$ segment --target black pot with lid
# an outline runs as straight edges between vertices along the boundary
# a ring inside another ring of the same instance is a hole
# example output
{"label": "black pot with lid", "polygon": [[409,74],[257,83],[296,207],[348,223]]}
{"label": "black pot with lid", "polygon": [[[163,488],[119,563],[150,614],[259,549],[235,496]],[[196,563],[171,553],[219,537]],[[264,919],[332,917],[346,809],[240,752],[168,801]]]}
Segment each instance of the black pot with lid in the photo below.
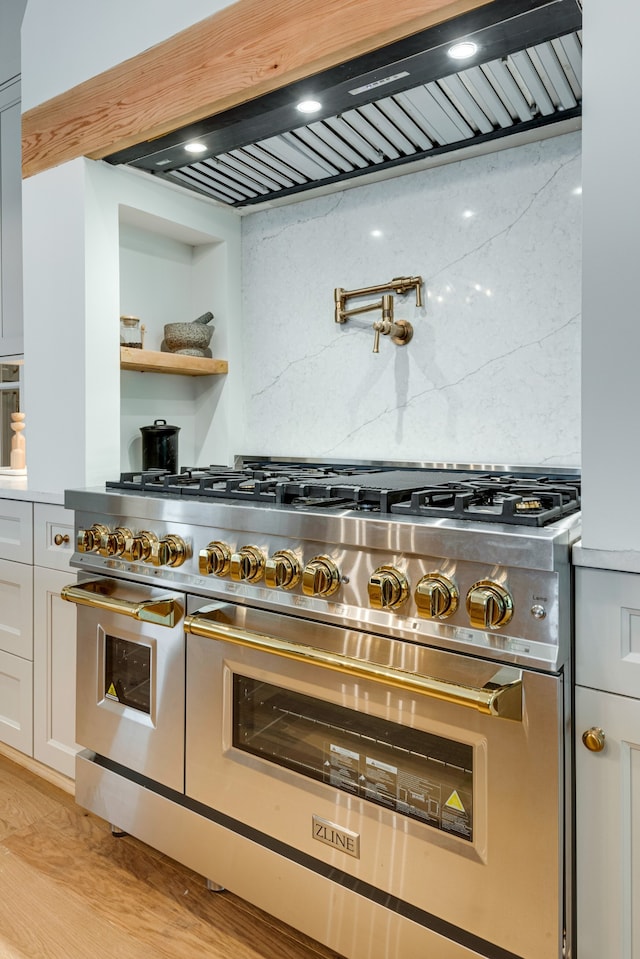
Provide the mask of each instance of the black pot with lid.
{"label": "black pot with lid", "polygon": [[142,435],[142,470],[158,469],[165,470],[175,474],[178,469],[178,437],[179,427],[168,425],[165,419],[156,419],[152,425],[139,428]]}

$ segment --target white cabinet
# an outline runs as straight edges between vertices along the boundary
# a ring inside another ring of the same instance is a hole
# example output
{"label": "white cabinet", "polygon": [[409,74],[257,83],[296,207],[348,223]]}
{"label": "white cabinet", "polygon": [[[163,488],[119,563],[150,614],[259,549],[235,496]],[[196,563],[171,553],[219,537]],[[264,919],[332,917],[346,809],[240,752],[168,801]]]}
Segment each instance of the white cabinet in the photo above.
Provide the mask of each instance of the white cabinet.
{"label": "white cabinet", "polygon": [[21,161],[21,110],[19,81],[4,86],[0,85],[0,356],[17,355],[23,353],[22,252],[21,196],[22,192]]}
{"label": "white cabinet", "polygon": [[[576,767],[576,862],[578,959],[640,959],[640,900],[636,891],[640,888],[640,787],[640,575],[579,567],[576,572]],[[583,732],[594,729],[604,731],[604,747],[597,751],[588,750],[582,741]]]}
{"label": "white cabinet", "polygon": [[0,741],[27,754],[32,755],[32,660],[33,654],[32,613],[33,583],[32,560],[32,503],[0,499]]}

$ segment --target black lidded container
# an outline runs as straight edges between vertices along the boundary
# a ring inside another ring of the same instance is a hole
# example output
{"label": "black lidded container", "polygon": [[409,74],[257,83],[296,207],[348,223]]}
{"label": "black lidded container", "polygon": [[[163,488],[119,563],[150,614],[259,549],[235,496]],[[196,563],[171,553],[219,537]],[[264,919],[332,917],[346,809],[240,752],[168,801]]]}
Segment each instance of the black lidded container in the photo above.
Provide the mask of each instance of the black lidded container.
{"label": "black lidded container", "polygon": [[179,427],[168,425],[165,419],[157,419],[152,426],[141,427],[140,431],[142,435],[142,470],[159,469],[166,470],[172,473],[176,473],[178,469],[178,437]]}

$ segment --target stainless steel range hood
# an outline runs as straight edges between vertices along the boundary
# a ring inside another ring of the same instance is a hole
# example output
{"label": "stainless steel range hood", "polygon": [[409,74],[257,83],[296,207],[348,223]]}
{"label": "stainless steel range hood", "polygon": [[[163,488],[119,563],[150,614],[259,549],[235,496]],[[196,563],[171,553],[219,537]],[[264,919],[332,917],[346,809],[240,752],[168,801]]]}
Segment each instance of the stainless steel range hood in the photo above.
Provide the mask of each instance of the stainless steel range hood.
{"label": "stainless steel range hood", "polygon": [[[404,172],[412,164],[475,147],[487,151],[521,138],[548,135],[551,123],[576,128],[581,114],[581,6],[579,0],[496,0],[470,13],[155,140],[145,142],[106,157],[107,162],[132,166],[240,209],[323,187],[343,188],[351,178],[389,171]],[[472,39],[478,50],[471,59],[456,63],[447,52],[453,42]],[[310,97],[322,102],[321,110],[304,124],[295,104]],[[185,151],[185,144],[196,140],[206,148],[196,159]]]}

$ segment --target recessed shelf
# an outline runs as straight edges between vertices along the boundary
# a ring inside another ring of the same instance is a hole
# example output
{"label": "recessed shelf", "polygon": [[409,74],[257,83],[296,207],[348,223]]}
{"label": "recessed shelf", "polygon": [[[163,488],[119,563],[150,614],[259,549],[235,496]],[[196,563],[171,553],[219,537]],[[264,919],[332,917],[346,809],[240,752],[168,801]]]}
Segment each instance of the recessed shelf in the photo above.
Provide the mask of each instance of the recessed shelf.
{"label": "recessed shelf", "polygon": [[150,372],[196,376],[224,374],[228,373],[228,364],[226,360],[164,352],[144,350],[126,347],[121,347],[120,351],[121,355],[120,363],[121,369],[143,372]]}

